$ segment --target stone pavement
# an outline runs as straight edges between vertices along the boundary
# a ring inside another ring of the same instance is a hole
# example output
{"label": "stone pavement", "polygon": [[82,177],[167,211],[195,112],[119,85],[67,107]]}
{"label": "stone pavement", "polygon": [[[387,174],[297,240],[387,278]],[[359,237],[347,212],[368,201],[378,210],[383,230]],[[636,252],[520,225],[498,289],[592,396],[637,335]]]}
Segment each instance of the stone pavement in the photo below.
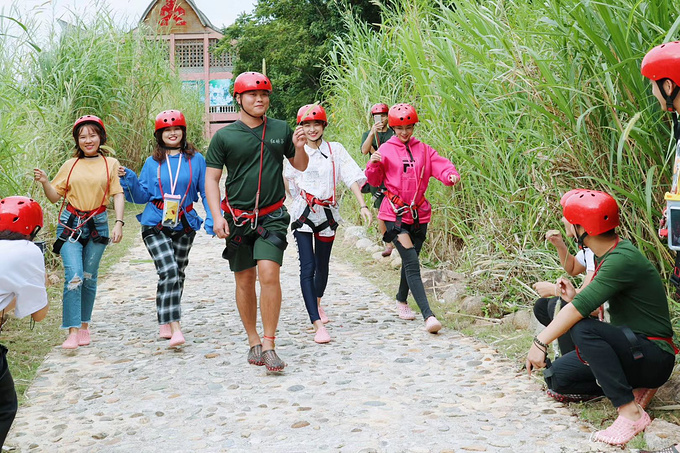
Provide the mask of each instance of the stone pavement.
{"label": "stone pavement", "polygon": [[[155,311],[156,271],[141,241],[100,282],[98,299],[93,317],[92,345],[69,352],[56,347],[47,357],[28,393],[28,400],[20,410],[6,444],[21,452],[346,452],[545,452],[616,451],[608,446],[587,441],[592,428],[583,425],[568,409],[544,396],[538,383],[483,343],[446,329],[436,336],[425,332],[422,320],[402,321],[395,314],[392,297],[381,293],[354,268],[336,259],[331,259],[331,276],[324,304],[331,320],[328,327],[334,341],[326,345],[316,345],[299,289],[296,249],[291,237],[282,270],[283,306],[276,347],[288,366],[283,375],[267,375],[264,368],[246,364],[247,342],[234,302],[234,279],[220,256],[223,242],[202,232],[196,238],[187,272],[182,325],[187,344],[179,350],[167,349],[167,340],[159,339]],[[139,234],[129,227],[125,234]]]}

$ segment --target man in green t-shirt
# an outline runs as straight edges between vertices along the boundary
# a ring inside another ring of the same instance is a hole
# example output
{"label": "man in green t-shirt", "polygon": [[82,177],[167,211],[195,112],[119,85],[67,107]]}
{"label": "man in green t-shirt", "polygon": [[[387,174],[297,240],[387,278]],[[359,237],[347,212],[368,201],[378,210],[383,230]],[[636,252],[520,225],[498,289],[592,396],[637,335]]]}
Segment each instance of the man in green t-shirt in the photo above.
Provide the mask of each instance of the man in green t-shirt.
{"label": "man in green t-shirt", "polygon": [[[530,375],[533,369],[548,366],[544,373],[549,395],[560,401],[588,400],[604,394],[618,410],[619,416],[609,428],[594,433],[593,439],[616,445],[625,444],[652,422],[641,404],[648,402],[648,392],[666,383],[673,370],[676,354],[666,292],[658,272],[631,242],[618,236],[615,229],[619,224],[619,212],[617,202],[609,195],[600,191],[583,190],[575,191],[563,201],[563,216],[580,245],[592,250],[596,258],[596,268],[591,283],[577,294],[570,281],[562,277],[557,281],[559,295],[567,303],[549,325],[535,337],[528,354],[526,365]],[[566,354],[551,364],[546,360],[548,345],[568,331],[577,349]],[[605,323],[588,316],[598,307],[609,300],[611,323]]]}
{"label": "man in green t-shirt", "polygon": [[[373,120],[373,124],[370,130],[365,132],[362,136],[361,141],[362,142],[361,149],[362,154],[370,156],[384,143],[394,135],[394,131],[388,127],[388,115],[389,107],[383,103],[373,104],[371,111],[371,116]],[[379,208],[384,197],[384,184],[379,187],[374,187],[366,183],[362,189],[363,193],[371,193],[374,199],[374,207]],[[390,256],[394,247],[391,243],[386,243],[386,247],[382,254],[385,257]],[[378,226],[380,234],[383,236],[386,230],[384,221],[378,219]]]}
{"label": "man in green t-shirt", "polygon": [[[247,72],[239,75],[234,81],[234,97],[240,108],[238,121],[219,130],[212,139],[206,157],[206,175],[205,188],[208,204],[214,220],[213,230],[218,237],[226,239],[227,247],[222,255],[228,260],[236,281],[236,302],[249,342],[248,363],[265,367],[271,372],[281,372],[286,364],[276,355],[274,342],[281,306],[280,267],[282,263],[290,217],[283,203],[285,196],[283,177],[283,159],[287,158],[295,169],[305,171],[309,158],[304,149],[306,138],[301,126],[292,131],[284,121],[268,118],[264,116],[269,106],[269,97],[272,87],[268,78],[261,73]],[[256,279],[260,282],[260,308],[264,333],[262,340],[256,330],[257,312]],[[225,198],[220,202],[219,181],[226,166]]]}

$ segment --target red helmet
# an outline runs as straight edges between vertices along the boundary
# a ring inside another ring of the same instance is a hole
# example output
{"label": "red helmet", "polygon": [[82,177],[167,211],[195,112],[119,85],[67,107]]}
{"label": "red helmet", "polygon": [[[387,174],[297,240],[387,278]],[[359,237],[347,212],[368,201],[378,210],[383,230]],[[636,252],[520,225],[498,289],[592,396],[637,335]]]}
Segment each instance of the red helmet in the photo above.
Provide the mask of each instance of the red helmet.
{"label": "red helmet", "polygon": [[643,59],[641,65],[641,71],[642,75],[654,81],[661,80],[667,78],[671,80],[678,85],[680,85],[680,41],[665,43],[655,47],[648,52]]}
{"label": "red helmet", "polygon": [[30,198],[21,196],[11,196],[0,200],[0,230],[10,231],[28,236],[33,236],[43,227],[43,213],[39,203]]}
{"label": "red helmet", "polygon": [[237,76],[234,82],[234,94],[240,94],[248,91],[263,90],[270,92],[272,91],[272,86],[270,80],[263,74],[256,72],[245,72]]}
{"label": "red helmet", "polygon": [[563,208],[564,208],[567,199],[573,195],[578,194],[584,191],[586,189],[572,189],[564,194],[561,198],[560,203]]}
{"label": "red helmet", "polygon": [[420,122],[419,121],[416,110],[412,105],[401,103],[393,106],[389,109],[388,118],[388,123],[390,127],[410,125]]}
{"label": "red helmet", "polygon": [[184,116],[181,111],[175,110],[167,110],[158,114],[155,120],[155,131],[165,128],[170,127],[186,127],[186,121]]}
{"label": "red helmet", "polygon": [[297,113],[297,123],[299,124],[305,121],[311,121],[315,120],[322,121],[326,127],[328,123],[326,112],[322,106],[318,105],[311,104],[307,104],[299,109]]}
{"label": "red helmet", "polygon": [[371,109],[371,114],[374,115],[379,114],[388,113],[389,109],[388,105],[383,103],[377,103],[379,104],[374,104]]}
{"label": "red helmet", "polygon": [[72,129],[72,133],[77,142],[76,132],[78,127],[84,124],[89,123],[93,123],[98,125],[101,127],[104,134],[104,141],[106,141],[106,132],[103,121],[99,117],[92,115],[85,115],[78,118],[75,122]]}
{"label": "red helmet", "polygon": [[592,190],[577,190],[570,196],[564,200],[563,209],[563,215],[568,222],[574,225],[581,225],[585,230],[588,235],[593,236],[601,234],[611,230],[619,225],[619,210],[616,201],[608,194],[604,192]]}

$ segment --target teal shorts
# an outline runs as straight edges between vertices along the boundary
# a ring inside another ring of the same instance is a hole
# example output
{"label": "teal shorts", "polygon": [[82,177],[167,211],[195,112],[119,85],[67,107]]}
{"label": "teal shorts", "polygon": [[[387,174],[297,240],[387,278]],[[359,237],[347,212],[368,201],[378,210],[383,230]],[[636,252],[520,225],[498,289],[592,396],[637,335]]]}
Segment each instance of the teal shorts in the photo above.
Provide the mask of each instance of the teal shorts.
{"label": "teal shorts", "polygon": [[[233,258],[228,261],[232,272],[238,272],[250,269],[256,266],[258,260],[270,260],[282,265],[284,250],[283,250],[268,240],[263,238],[254,230],[250,229],[250,222],[248,222],[237,230],[235,226],[231,215],[224,215],[228,223],[230,232],[242,234],[243,238],[241,245],[239,245]],[[275,232],[285,237],[290,223],[290,216],[285,206],[261,218],[259,224],[270,232]],[[228,245],[232,236],[226,238],[226,242]]]}

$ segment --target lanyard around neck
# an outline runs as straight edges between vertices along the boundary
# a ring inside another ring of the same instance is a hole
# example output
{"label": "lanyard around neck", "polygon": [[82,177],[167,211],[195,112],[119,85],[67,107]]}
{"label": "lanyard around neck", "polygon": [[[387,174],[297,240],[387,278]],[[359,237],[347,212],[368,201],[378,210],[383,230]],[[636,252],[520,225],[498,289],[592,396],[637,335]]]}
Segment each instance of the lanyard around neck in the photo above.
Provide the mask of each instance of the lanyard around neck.
{"label": "lanyard around neck", "polygon": [[[172,194],[174,195],[174,193],[179,177],[179,168],[183,159],[182,158],[182,153],[180,153],[178,167],[174,182],[174,185],[170,171],[169,157],[166,154],[166,160],[168,164],[168,169],[171,185]],[[180,206],[184,203],[184,201],[187,197],[190,188],[192,184],[193,178],[192,166],[191,159],[187,159],[189,166],[189,179],[185,193],[181,201]],[[161,196],[163,196],[164,192],[162,185],[160,172],[161,164],[160,162],[157,170],[157,174],[159,186],[161,192]]]}
{"label": "lanyard around neck", "polygon": [[[168,154],[165,155],[168,170],[168,174],[170,183],[170,194],[174,195],[179,178],[180,171],[182,162],[182,156],[180,152],[178,164],[174,179],[172,175],[170,162]],[[158,173],[159,185],[162,193],[163,191],[160,175],[160,169],[161,165],[159,162]]]}

